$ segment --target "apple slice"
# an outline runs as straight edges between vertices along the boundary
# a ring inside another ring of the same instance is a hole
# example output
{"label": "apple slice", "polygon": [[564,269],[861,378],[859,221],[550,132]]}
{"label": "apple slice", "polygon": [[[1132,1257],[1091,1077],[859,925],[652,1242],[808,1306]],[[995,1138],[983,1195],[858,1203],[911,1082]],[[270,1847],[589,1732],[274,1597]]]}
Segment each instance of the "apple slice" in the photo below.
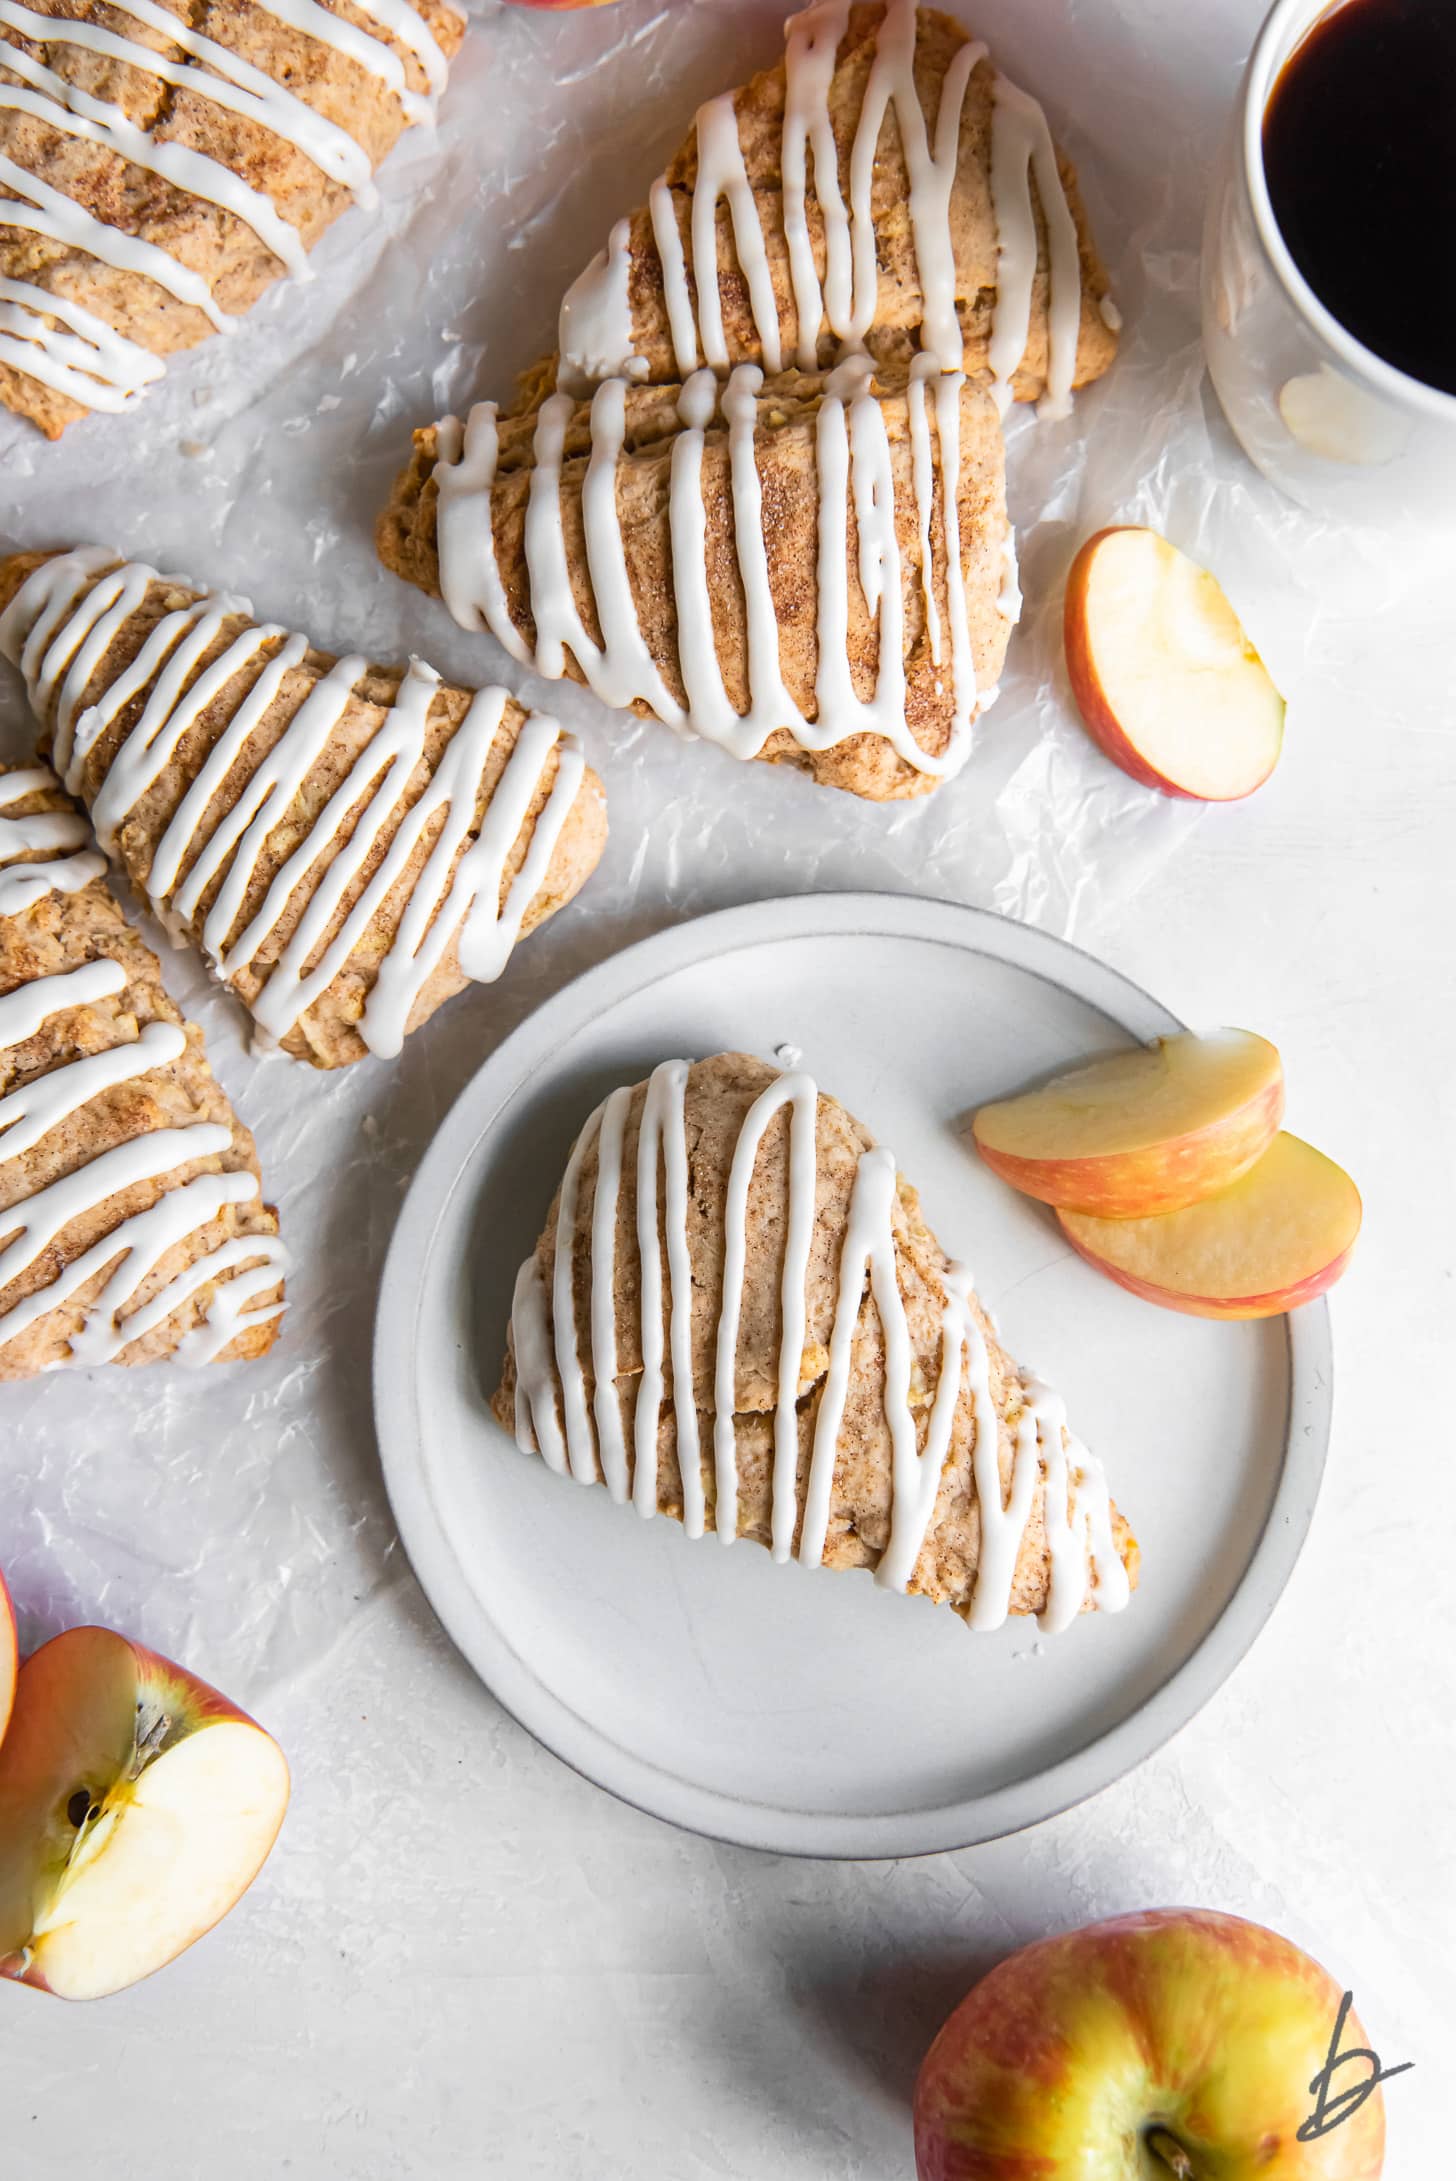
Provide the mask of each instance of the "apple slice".
{"label": "apple slice", "polygon": [[973,1121],[973,1136],[984,1162],[1017,1190],[1051,1205],[1104,1217],[1124,1219],[1174,1211],[1230,1186],[1262,1156],[1278,1130],[1285,1102],[1281,1057],[1271,1043],[1247,1031],[1227,1029],[1204,1036],[1186,1032],[1092,1062],[1031,1091],[981,1107]]}
{"label": "apple slice", "polygon": [[1072,688],[1087,728],[1106,754],[1139,783],[1178,797],[1220,802],[1246,797],[1267,779],[1280,756],[1286,705],[1215,578],[1150,529],[1121,525],[1096,533],[1079,551],[1068,577],[1064,614],[1065,647]]}
{"label": "apple slice", "polygon": [[13,1605],[4,1577],[0,1573],[0,1741],[3,1741],[11,1713],[18,1667],[18,1632]]}
{"label": "apple slice", "polygon": [[1339,1166],[1298,1138],[1284,1131],[1243,1178],[1217,1195],[1177,1212],[1136,1220],[1115,1220],[1062,1210],[1057,1215],[1071,1245],[1089,1262],[1133,1294],[1188,1314],[1227,1319],[1261,1318],[1286,1312],[1316,1298],[1333,1284],[1349,1261],[1361,1225],[1361,1200],[1353,1181]]}
{"label": "apple slice", "polygon": [[274,1740],[214,1690],[161,1657],[105,1629],[85,1627],[59,1635],[31,1656],[19,1672],[11,1727],[0,1752],[0,1974],[73,2000],[105,1996],[154,1972],[218,1922],[256,1876],[278,1833],[290,1793],[287,1765]]}

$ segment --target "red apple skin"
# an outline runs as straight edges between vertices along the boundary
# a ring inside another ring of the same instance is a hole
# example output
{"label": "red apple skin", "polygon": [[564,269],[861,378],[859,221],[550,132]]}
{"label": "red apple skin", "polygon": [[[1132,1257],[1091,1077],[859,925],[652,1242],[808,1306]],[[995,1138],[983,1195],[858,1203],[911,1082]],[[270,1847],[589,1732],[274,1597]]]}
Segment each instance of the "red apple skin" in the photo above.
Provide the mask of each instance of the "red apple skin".
{"label": "red apple skin", "polygon": [[1107,701],[1093,661],[1086,604],[1093,558],[1100,543],[1110,536],[1137,525],[1110,525],[1093,534],[1080,548],[1069,571],[1064,600],[1064,646],[1072,690],[1087,729],[1107,757],[1136,782],[1175,799],[1236,801],[1246,799],[1271,776],[1278,755],[1263,775],[1237,796],[1221,798],[1200,797],[1152,768],[1125,735]]}
{"label": "red apple skin", "polygon": [[[1314,2109],[1310,2084],[1325,2067],[1343,1992],[1322,1967],[1280,1935],[1233,1916],[1202,1910],[1161,1910],[1127,1915],[1033,1944],[1004,1962],[977,1984],[941,2029],[922,2066],[914,2096],[914,2136],[918,2181],[1127,2181],[1152,2165],[1138,2163],[1137,2136],[1160,2124],[1184,2153],[1194,2181],[1378,2181],[1384,2157],[1384,2110],[1378,2087],[1344,2123],[1306,2144],[1295,2132]],[[1369,2042],[1353,2011],[1342,2034],[1342,2051]],[[1353,2065],[1334,2077],[1335,2093],[1361,2079]]]}
{"label": "red apple skin", "polygon": [[1085,1246],[1058,1213],[1058,1221],[1065,1239],[1084,1261],[1126,1291],[1147,1302],[1188,1315],[1224,1321],[1246,1321],[1281,1315],[1319,1298],[1340,1279],[1354,1255],[1354,1243],[1322,1269],[1284,1290],[1235,1298],[1201,1298],[1146,1282],[1105,1260]]}
{"label": "red apple skin", "polygon": [[1233,1184],[1258,1161],[1280,1128],[1286,1093],[1281,1075],[1235,1113],[1165,1143],[1096,1158],[1038,1161],[995,1150],[976,1136],[978,1154],[991,1169],[1020,1193],[1051,1205],[1101,1217],[1143,1217],[1181,1209]]}
{"label": "red apple skin", "polygon": [[0,1573],[0,1741],[2,1741],[11,1715],[18,1667],[18,1633],[13,1604],[2,1573]]}
{"label": "red apple skin", "polygon": [[[116,1638],[115,1632],[87,1626],[62,1632],[30,1655],[17,1678],[17,1726],[20,1722],[27,1678],[38,1665],[37,1683],[77,1642],[99,1634],[125,1643],[135,1664],[136,1686],[165,1689],[181,1717],[187,1720],[189,1733],[206,1724],[224,1721],[241,1723],[267,1733],[247,1713],[211,1685],[165,1657],[127,1639]],[[26,1970],[0,1963],[0,1977],[50,1995],[52,1987],[34,1962]],[[192,1934],[186,1944],[191,1944],[222,1920],[223,1910],[218,1917]],[[281,1812],[274,1839],[283,1824]]]}

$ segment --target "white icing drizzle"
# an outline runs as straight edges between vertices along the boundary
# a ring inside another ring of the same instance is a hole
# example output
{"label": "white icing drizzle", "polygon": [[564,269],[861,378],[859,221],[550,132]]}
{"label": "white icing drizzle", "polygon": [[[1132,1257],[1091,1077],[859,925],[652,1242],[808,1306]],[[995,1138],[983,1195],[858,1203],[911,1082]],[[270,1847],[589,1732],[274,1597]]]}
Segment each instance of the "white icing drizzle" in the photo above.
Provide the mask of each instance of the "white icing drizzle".
{"label": "white icing drizzle", "polygon": [[128,408],[146,387],[165,375],[164,361],[116,332],[78,302],[30,283],[0,276],[0,359],[92,410],[116,413]]}
{"label": "white icing drizzle", "polygon": [[[135,1300],[164,1258],[231,1205],[251,1202],[259,1192],[255,1176],[242,1172],[203,1175],[164,1192],[151,1207],[120,1222],[54,1276],[0,1314],[0,1348],[16,1339],[111,1267],[62,1360],[82,1367],[111,1361],[207,1286],[214,1288],[202,1320],[178,1343],[177,1358],[188,1363],[209,1363],[242,1331],[279,1316],[282,1303],[258,1307],[283,1276],[288,1256],[275,1236],[239,1235],[200,1255],[139,1306]],[[231,1129],[213,1122],[152,1130],[117,1146],[0,1211],[0,1293],[28,1272],[75,1220],[92,1217],[112,1196],[232,1148]],[[0,1096],[0,1168],[32,1151],[51,1131],[104,1093],[175,1062],[185,1050],[186,1035],[179,1025],[159,1020],[143,1025],[135,1038],[64,1063]],[[7,859],[84,837],[84,824],[72,813],[0,819],[0,915],[19,915],[50,890],[72,891],[105,866],[100,856],[75,855],[62,864],[8,863]],[[0,1052],[16,1049],[58,1015],[122,993],[129,981],[122,963],[102,955],[70,970],[31,980],[0,997]],[[54,774],[38,766],[0,776],[0,811],[13,810],[25,797],[55,785]],[[23,878],[29,883],[22,897],[7,882]]]}
{"label": "white icing drizzle", "polygon": [[[669,511],[679,668],[687,702],[675,699],[648,647],[629,581],[617,497],[628,387],[618,378],[598,387],[590,412],[591,451],[581,491],[586,554],[602,642],[589,636],[576,601],[562,507],[563,448],[574,405],[565,393],[548,397],[536,420],[524,544],[536,647],[530,651],[511,617],[490,514],[499,450],[496,406],[477,403],[464,424],[446,419],[439,434],[437,535],[442,595],[462,627],[491,630],[514,656],[554,679],[565,675],[569,651],[595,694],[616,707],[642,701],[665,723],[752,759],[776,730],[787,729],[805,750],[823,751],[858,733],[877,733],[920,773],[949,778],[965,763],[978,701],[961,555],[959,518],[961,374],[953,373],[914,377],[910,390],[912,473],[922,543],[920,581],[931,610],[931,639],[937,660],[943,638],[929,550],[935,487],[941,503],[954,699],[951,738],[938,758],[919,747],[906,722],[905,615],[890,442],[868,359],[855,357],[830,374],[814,421],[819,506],[817,711],[812,722],[792,698],[783,678],[756,448],[760,368],[742,364],[722,386],[707,369],[690,376],[678,401],[682,427],[672,447]],[[718,657],[707,563],[708,514],[703,474],[706,429],[720,406],[727,429],[736,552],[747,625],[748,709],[740,712],[727,691]],[[846,649],[850,605],[847,533],[851,506],[857,531],[859,584],[879,626],[879,671],[873,697],[859,696]]]}
{"label": "white icing drizzle", "polygon": [[743,156],[733,95],[727,94],[706,103],[697,115],[698,172],[692,201],[692,249],[697,301],[698,337],[704,362],[717,372],[727,371],[729,360],[718,275],[717,214],[719,202],[727,197],[737,256],[769,374],[777,374],[782,363],[779,321],[764,232]]}
{"label": "white icing drizzle", "polygon": [[[829,101],[838,53],[850,25],[850,0],[817,0],[787,24],[785,101],[780,152],[783,231],[797,332],[795,355],[800,370],[816,370],[826,334],[843,354],[862,351],[876,321],[880,282],[873,198],[876,159],[886,119],[893,110],[907,172],[909,218],[923,303],[920,343],[938,371],[960,371],[964,361],[951,212],[970,78],[989,57],[984,43],[966,40],[946,67],[932,136],[914,74],[920,14],[915,0],[888,0],[875,40],[860,113],[842,161]],[[764,365],[771,375],[782,367],[784,337],[763,221],[744,159],[732,94],[707,102],[696,118],[697,171],[688,213],[691,276],[674,195],[664,176],[653,185],[648,207],[677,369],[684,378],[704,363],[722,376],[729,368],[719,271],[719,206],[727,201],[736,256]],[[1043,414],[1061,415],[1075,370],[1081,289],[1077,236],[1040,105],[995,74],[992,128],[992,197],[997,226],[998,282],[992,345],[997,398],[1004,403],[1027,344],[1039,245],[1030,186],[1033,174],[1048,233],[1050,349]],[[602,377],[636,374],[629,294],[631,233],[620,223],[608,251],[582,276],[570,299],[574,316],[592,326],[611,324],[610,340],[581,339],[562,313],[562,387],[579,394]],[[811,187],[822,232],[822,278],[809,211]]]}
{"label": "white icing drizzle", "polygon": [[996,602],[998,611],[1013,624],[1018,621],[1022,610],[1023,600],[1019,579],[1019,569],[1015,533],[1009,522],[1002,548],[1003,578]]}
{"label": "white icing drizzle", "polygon": [[[914,1352],[900,1286],[894,1227],[897,1179],[894,1155],[879,1146],[861,1155],[852,1189],[800,1524],[798,1403],[807,1335],[806,1284],[817,1204],[817,1087],[807,1074],[777,1076],[749,1108],[734,1149],[725,1190],[723,1283],[713,1357],[715,1523],[725,1545],[738,1536],[737,1351],[746,1267],[748,1194],[765,1133],[781,1109],[789,1108],[771,1507],[771,1550],[779,1561],[797,1553],[806,1565],[821,1565],[832,1506],[834,1468],[867,1283],[880,1319],[885,1353],[884,1411],[891,1441],[891,1531],[875,1577],[887,1589],[908,1589],[930,1528],[964,1390],[969,1403],[982,1544],[968,1621],[973,1628],[998,1627],[1010,1609],[1017,1566],[1042,1481],[1050,1575],[1042,1628],[1062,1629],[1088,1601],[1114,1612],[1127,1602],[1128,1580],[1116,1546],[1105,1478],[1097,1462],[1067,1432],[1059,1398],[1034,1380],[1023,1385],[1008,1491],[1003,1491],[989,1352],[965,1267],[950,1264],[945,1273],[938,1377],[921,1441],[912,1383]],[[514,1291],[515,1431],[520,1446],[583,1483],[605,1480],[612,1496],[650,1519],[659,1504],[658,1430],[664,1405],[671,1400],[688,1534],[702,1535],[705,1513],[695,1389],[686,1128],[687,1061],[662,1062],[647,1083],[630,1187],[641,1272],[639,1298],[642,1367],[634,1401],[632,1473],[629,1478],[618,1371],[616,1249],[626,1184],[624,1144],[633,1090],[619,1088],[594,1111],[572,1148],[560,1194],[550,1297],[534,1255],[521,1268]],[[583,1164],[598,1146],[589,1246],[590,1391],[578,1340],[577,1225]],[[664,1367],[664,1299],[671,1386]]]}
{"label": "white icing drizzle", "polygon": [[33,1080],[0,1101],[0,1161],[21,1156],[61,1121],[105,1090],[136,1079],[179,1058],[187,1044],[182,1028],[164,1021],[144,1024],[136,1040],[87,1057]]}
{"label": "white icing drizzle", "polygon": [[557,381],[564,391],[579,397],[602,380],[615,377],[640,378],[647,369],[646,360],[633,353],[629,284],[631,267],[629,221],[622,219],[613,227],[608,244],[568,291],[562,303],[559,321],[560,364]]}
{"label": "white icing drizzle", "polygon": [[[78,813],[49,812],[19,817],[0,817],[0,917],[17,915],[52,891],[75,893],[105,869],[105,858],[89,847],[90,831]],[[54,785],[54,777],[47,768],[34,767],[0,776],[0,811],[13,808],[26,796]],[[52,861],[15,861],[51,851],[75,851]]]}
{"label": "white icing drizzle", "polygon": [[102,958],[18,986],[0,998],[0,1047],[12,1049],[31,1040],[48,1019],[58,1013],[93,1004],[124,989],[127,981],[123,967],[112,959]]}
{"label": "white icing drizzle", "polygon": [[[365,1004],[358,1032],[371,1051],[387,1058],[399,1052],[413,1008],[452,943],[464,976],[485,983],[500,976],[540,887],[586,770],[580,747],[554,720],[534,713],[524,722],[476,831],[477,805],[510,699],[500,688],[478,691],[423,788],[401,814],[401,801],[426,757],[429,717],[441,678],[422,662],[412,661],[379,725],[239,932],[238,927],[270,837],[327,749],[367,663],[358,656],[341,659],[315,684],[275,743],[249,768],[253,735],[308,649],[305,637],[247,619],[247,601],[206,593],[160,618],[130,665],[86,708],[81,701],[114,640],[158,580],[156,570],[89,548],[41,564],[0,618],[0,651],[21,666],[37,715],[53,720],[55,761],[72,793],[83,792],[88,754],[129,705],[141,707],[92,796],[93,823],[104,848],[114,849],[121,826],[170,765],[186,733],[242,673],[256,676],[207,753],[157,844],[145,884],[152,906],[174,932],[189,928],[213,887],[200,941],[219,978],[228,983],[257,960],[298,894],[307,902],[250,1007],[266,1037],[281,1042],[340,974],[373,918],[400,883],[431,825],[438,828]],[[555,776],[505,900],[499,899],[510,855],[554,763]],[[209,826],[209,815],[239,766],[245,782],[227,812]],[[230,622],[244,622],[210,664],[203,663]],[[344,905],[376,856],[380,859],[345,912]],[[331,847],[337,850],[320,876],[314,870]]]}
{"label": "white icing drizzle", "polygon": [[[203,34],[155,0],[122,0],[121,11],[162,36],[185,60],[93,21],[44,13],[19,0],[0,0],[0,25],[35,44],[78,48],[130,66],[260,126],[298,151],[367,210],[378,203],[368,151],[354,136],[230,47]],[[219,160],[134,124],[121,106],[95,97],[8,40],[0,37],[0,64],[22,82],[0,84],[0,107],[29,115],[57,131],[90,141],[243,221],[294,279],[311,278],[303,238],[272,200]],[[113,412],[125,409],[165,372],[165,364],[76,303],[27,282],[0,280],[0,359],[88,409]],[[122,233],[9,159],[0,157],[0,183],[17,195],[0,200],[6,223],[85,252],[105,264],[153,280],[177,300],[204,313],[215,330],[233,330],[237,321],[219,308],[203,278],[157,245]],[[430,123],[447,66],[430,28],[408,0],[368,0],[364,10],[415,57],[427,77],[428,94],[411,89],[403,60],[391,45],[311,0],[264,0],[273,17],[354,60],[396,95],[408,123]]]}
{"label": "white icing drizzle", "polygon": [[1025,1388],[1030,1412],[1035,1416],[1041,1459],[1045,1467],[1045,1524],[1050,1567],[1047,1604],[1038,1623],[1048,1633],[1060,1632],[1075,1616],[1081,1604],[1074,1596],[1080,1582],[1085,1596],[1086,1570],[1092,1569],[1092,1600],[1102,1611],[1119,1611],[1126,1605],[1131,1590],[1126,1569],[1115,1545],[1110,1504],[1101,1467],[1067,1428],[1064,1400],[1041,1382],[1032,1379]]}
{"label": "white icing drizzle", "polygon": [[691,1262],[688,1241],[689,1175],[685,1125],[686,1060],[661,1063],[650,1078],[643,1110],[636,1171],[636,1228],[640,1261],[642,1369],[634,1416],[633,1505],[645,1520],[657,1513],[657,1432],[663,1400],[662,1267],[659,1245],[658,1176],[661,1165],[669,1294],[668,1336],[675,1438],[682,1485],[684,1529],[691,1539],[704,1535],[706,1511],[693,1371]]}
{"label": "white icing drizzle", "polygon": [[[0,185],[14,193],[3,198],[4,224],[53,239],[69,250],[80,250],[109,266],[151,280],[178,301],[203,313],[217,332],[235,332],[237,321],[220,310],[202,276],[151,242],[108,225],[70,197],[24,169],[6,155],[0,153]],[[57,354],[53,337],[42,344]]]}
{"label": "white icing drizzle", "polygon": [[995,76],[991,166],[991,194],[997,229],[997,291],[989,355],[994,397],[1003,416],[1012,404],[1012,380],[1024,357],[1029,340],[1033,287],[1038,261],[1037,232],[1032,194],[1033,180],[1045,223],[1048,246],[1048,347],[1044,393],[1037,407],[1039,417],[1056,418],[1068,414],[1075,371],[1081,308],[1080,259],[1076,226],[1062,183],[1050,130],[1041,106],[998,72]]}
{"label": "white icing drizzle", "polygon": [[[155,0],[124,0],[124,11],[191,57],[189,62],[177,62],[166,52],[86,20],[42,13],[16,0],[0,0],[0,22],[35,43],[88,50],[145,71],[167,84],[255,122],[305,154],[327,177],[348,187],[358,203],[370,208],[378,201],[367,152],[350,134],[231,48],[200,33]],[[44,85],[52,97],[69,106],[77,88],[54,76]],[[100,119],[100,102],[92,100],[75,110]],[[108,119],[116,113],[128,128],[120,109],[104,108]]]}
{"label": "white icing drizzle", "polygon": [[[295,277],[307,277],[306,255],[297,230],[278,214],[270,200],[221,163],[174,140],[158,139],[129,120],[121,107],[94,98],[8,42],[0,38],[0,66],[20,75],[30,88],[0,82],[0,108],[25,113],[58,131],[97,145],[240,219]],[[0,0],[0,11],[8,7],[11,0]],[[139,56],[149,49],[136,47]]]}

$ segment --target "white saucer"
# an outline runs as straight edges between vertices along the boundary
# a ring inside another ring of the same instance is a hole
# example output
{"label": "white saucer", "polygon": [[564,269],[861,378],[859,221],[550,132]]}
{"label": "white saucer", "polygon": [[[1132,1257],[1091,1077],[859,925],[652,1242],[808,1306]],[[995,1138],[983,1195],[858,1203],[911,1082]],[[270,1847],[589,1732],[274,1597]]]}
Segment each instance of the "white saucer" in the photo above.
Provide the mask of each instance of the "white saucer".
{"label": "white saucer", "polygon": [[[1163,1744],[1219,1686],[1250,1643],[1286,1584],[1310,1521],[1326,1452],[1331,1400],[1330,1327],[1323,1303],[1260,1325],[1223,1325],[1160,1311],[1130,1298],[1073,1257],[1044,1210],[1017,1197],[977,1162],[960,1129],[969,1108],[1088,1053],[1176,1028],[1175,1018],[1121,976],[1070,946],[999,917],[910,896],[836,895],[772,900],[708,916],[635,945],[577,981],[511,1035],[465,1090],[427,1153],[402,1213],[383,1281],[375,1343],[375,1405],[386,1480],[405,1547],[442,1622],[498,1700],[543,1743],[594,1781],[667,1821],[764,1850],[822,1856],[894,1857],[964,1846],[1033,1824],[1101,1788]],[[574,1136],[598,1098],[667,1057],[742,1048],[773,1059],[786,1047],[897,1155],[945,1249],[968,1262],[1013,1354],[1065,1393],[1074,1427],[1099,1453],[1143,1548],[1142,1585],[1121,1617],[1088,1616],[1052,1640],[1027,1622],[975,1637],[949,1611],[879,1592],[866,1576],[776,1566],[755,1546],[688,1541],[670,1520],[644,1521],[523,1456],[489,1416],[516,1268],[533,1245]]]}

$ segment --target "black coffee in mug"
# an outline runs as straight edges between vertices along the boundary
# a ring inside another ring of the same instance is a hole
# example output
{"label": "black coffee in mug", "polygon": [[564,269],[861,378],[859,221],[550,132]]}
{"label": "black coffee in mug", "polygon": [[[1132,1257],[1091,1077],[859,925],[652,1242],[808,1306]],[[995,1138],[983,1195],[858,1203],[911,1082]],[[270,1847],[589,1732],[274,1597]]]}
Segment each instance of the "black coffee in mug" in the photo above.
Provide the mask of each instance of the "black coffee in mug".
{"label": "black coffee in mug", "polygon": [[1267,103],[1263,124],[1264,169],[1275,218],[1298,269],[1321,302],[1364,347],[1434,388],[1456,393],[1456,0],[1343,0],[1313,25],[1284,65]]}

